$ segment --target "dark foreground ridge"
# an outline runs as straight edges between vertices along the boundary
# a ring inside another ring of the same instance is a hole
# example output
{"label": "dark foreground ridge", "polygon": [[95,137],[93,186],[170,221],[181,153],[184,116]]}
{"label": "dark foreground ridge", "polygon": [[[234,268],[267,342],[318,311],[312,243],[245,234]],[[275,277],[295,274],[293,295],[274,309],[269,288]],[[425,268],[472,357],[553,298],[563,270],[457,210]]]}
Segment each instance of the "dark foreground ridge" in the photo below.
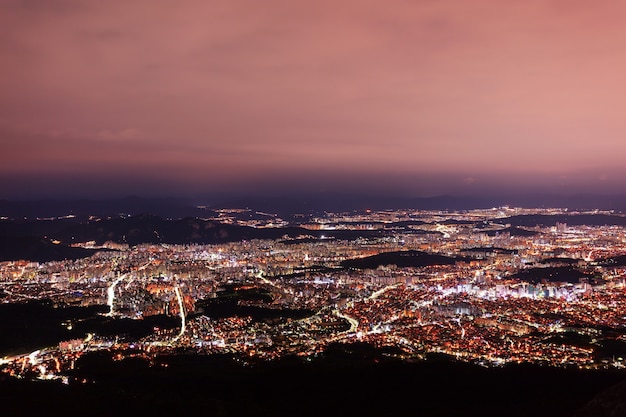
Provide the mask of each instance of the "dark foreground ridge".
{"label": "dark foreground ridge", "polygon": [[[407,363],[391,358],[382,351],[363,344],[331,346],[323,355],[307,360],[291,357],[271,362],[246,363],[229,356],[199,356],[182,354],[159,357],[152,366],[138,357],[115,361],[111,352],[102,352],[86,355],[78,361],[74,377],[97,381],[92,383],[63,385],[55,383],[29,382],[7,379],[0,382],[0,397],[5,415],[35,415],[58,416],[79,413],[95,416],[168,415],[182,415],[195,411],[207,416],[432,416],[503,416],[570,417],[578,414],[598,394],[624,380],[624,373],[616,370],[585,371],[525,365],[514,365],[501,368],[488,368],[455,362],[446,357],[433,357],[426,361]],[[612,396],[612,407],[623,406],[624,400]],[[610,414],[592,414],[599,417]]]}

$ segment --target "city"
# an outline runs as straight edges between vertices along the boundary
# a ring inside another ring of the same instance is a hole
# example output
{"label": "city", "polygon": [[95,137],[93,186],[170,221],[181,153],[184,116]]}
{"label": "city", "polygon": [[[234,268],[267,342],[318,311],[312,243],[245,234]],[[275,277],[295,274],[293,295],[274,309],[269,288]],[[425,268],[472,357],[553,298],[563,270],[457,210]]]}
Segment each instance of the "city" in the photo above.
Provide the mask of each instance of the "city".
{"label": "city", "polygon": [[171,416],[186,415],[278,417],[387,416],[400,417],[610,417],[626,415],[626,122],[626,42],[626,2],[451,0],[429,1],[276,0],[182,1],[4,0],[0,2],[0,284],[0,414],[10,416]]}
{"label": "city", "polygon": [[[79,316],[63,320],[57,342],[24,351],[5,348],[5,357],[0,360],[0,372],[15,378],[59,380],[65,384],[89,382],[71,375],[80,356],[100,351],[112,352],[117,361],[136,356],[154,364],[164,355],[231,355],[242,363],[275,360],[292,355],[309,361],[337,344],[363,343],[375,347],[389,357],[405,361],[422,361],[435,354],[485,367],[499,367],[513,362],[582,369],[623,369],[626,350],[626,244],[625,215],[600,211],[578,212],[561,209],[529,209],[503,207],[483,210],[451,211],[397,210],[327,213],[289,221],[268,213],[250,213],[249,209],[217,210],[221,222],[261,228],[300,226],[311,233],[271,240],[243,240],[220,244],[141,244],[134,246],[117,242],[74,242],[72,246],[98,249],[88,258],[39,263],[27,259],[0,263],[0,294],[3,306],[45,302],[46,308],[61,310],[73,308],[92,309],[99,321]],[[107,323],[142,324],[146,329],[138,336],[120,324],[113,332]],[[357,232],[350,240],[314,234],[336,230]],[[568,224],[559,220],[592,224],[613,219],[604,225]],[[538,220],[544,224],[518,226],[514,224]],[[381,231],[375,236],[358,232]]]}

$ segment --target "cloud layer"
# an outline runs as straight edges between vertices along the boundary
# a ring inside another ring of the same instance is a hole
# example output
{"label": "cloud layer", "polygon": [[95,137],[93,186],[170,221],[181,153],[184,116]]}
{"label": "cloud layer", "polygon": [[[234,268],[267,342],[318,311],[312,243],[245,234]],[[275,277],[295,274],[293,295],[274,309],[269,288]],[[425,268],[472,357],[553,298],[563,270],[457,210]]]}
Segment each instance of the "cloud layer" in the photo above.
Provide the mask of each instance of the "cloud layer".
{"label": "cloud layer", "polygon": [[486,189],[545,190],[625,192],[626,104],[626,3],[619,1],[584,2],[563,0],[508,2],[494,0],[352,1],[231,0],[227,2],[143,0],[136,1],[8,0],[0,3],[0,60],[4,64],[0,81],[0,192],[6,195],[62,190],[83,193],[95,190],[197,192],[228,188],[263,189],[298,187],[338,188],[394,186],[406,193],[479,192]]}

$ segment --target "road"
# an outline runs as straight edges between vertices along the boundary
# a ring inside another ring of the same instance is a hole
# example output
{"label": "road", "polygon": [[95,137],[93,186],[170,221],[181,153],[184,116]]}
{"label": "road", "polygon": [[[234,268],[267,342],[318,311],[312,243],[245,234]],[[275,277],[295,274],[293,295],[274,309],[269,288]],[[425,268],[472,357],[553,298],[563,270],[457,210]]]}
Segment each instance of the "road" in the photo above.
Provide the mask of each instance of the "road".
{"label": "road", "polygon": [[[115,287],[123,280],[128,276],[128,272],[118,277],[107,289],[107,304],[110,309],[108,316],[112,316],[114,311]],[[149,262],[139,267],[136,272],[146,269],[151,262]]]}
{"label": "road", "polygon": [[348,321],[350,325],[350,328],[345,332],[343,333],[353,333],[357,330],[359,323],[355,318],[348,316],[340,312],[340,311],[336,309],[332,312],[338,317],[339,317]]}
{"label": "road", "polygon": [[381,295],[385,293],[387,291],[393,288],[397,287],[401,285],[401,283],[395,283],[397,284],[388,285],[381,289],[376,291],[369,296],[368,298],[369,300],[373,300],[377,298]]}
{"label": "road", "polygon": [[120,282],[126,278],[127,274],[123,274],[116,279],[107,289],[107,306],[108,304],[110,310],[109,311],[108,316],[112,316],[114,311],[115,288],[119,282]]}
{"label": "road", "polygon": [[179,333],[172,341],[172,343],[177,341],[184,333],[186,329],[186,320],[183,301],[180,290],[178,286],[177,285],[174,289],[175,293],[177,297],[179,308],[179,313],[181,320],[181,328]]}

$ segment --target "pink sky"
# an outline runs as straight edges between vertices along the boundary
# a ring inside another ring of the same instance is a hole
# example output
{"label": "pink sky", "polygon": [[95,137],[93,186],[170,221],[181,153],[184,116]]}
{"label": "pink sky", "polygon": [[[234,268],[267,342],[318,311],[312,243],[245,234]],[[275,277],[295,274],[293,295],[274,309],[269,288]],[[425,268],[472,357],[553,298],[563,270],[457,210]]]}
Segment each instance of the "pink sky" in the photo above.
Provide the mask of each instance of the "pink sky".
{"label": "pink sky", "polygon": [[168,1],[6,0],[0,2],[0,197],[62,191],[93,195],[96,189],[108,192],[200,192],[228,188],[242,189],[291,187],[348,188],[389,187],[408,194],[477,193],[487,190],[626,192],[626,1],[533,0],[522,1],[482,0],[296,1],[290,0]]}

